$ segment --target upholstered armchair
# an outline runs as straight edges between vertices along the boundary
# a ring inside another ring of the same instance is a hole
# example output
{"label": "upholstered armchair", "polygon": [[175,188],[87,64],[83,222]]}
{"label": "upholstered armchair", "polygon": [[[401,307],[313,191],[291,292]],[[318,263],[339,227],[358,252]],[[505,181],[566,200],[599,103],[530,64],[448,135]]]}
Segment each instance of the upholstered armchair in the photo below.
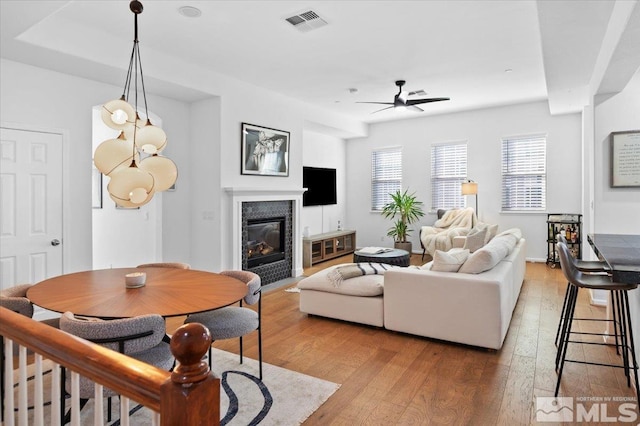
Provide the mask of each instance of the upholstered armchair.
{"label": "upholstered armchair", "polygon": [[466,236],[469,232],[477,223],[477,218],[473,208],[463,208],[465,209],[438,210],[438,218],[432,226],[422,226],[420,232],[420,240],[423,251],[422,260],[427,252],[432,257],[436,250],[447,251],[454,247],[454,241],[456,237]]}

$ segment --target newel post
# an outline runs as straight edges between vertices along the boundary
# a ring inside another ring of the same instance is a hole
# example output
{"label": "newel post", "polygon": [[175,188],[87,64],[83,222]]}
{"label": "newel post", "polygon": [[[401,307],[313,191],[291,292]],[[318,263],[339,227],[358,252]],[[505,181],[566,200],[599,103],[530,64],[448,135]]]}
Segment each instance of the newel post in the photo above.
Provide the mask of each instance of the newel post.
{"label": "newel post", "polygon": [[189,323],[178,328],[171,338],[170,348],[177,361],[176,366],[170,378],[161,387],[161,404],[160,413],[162,426],[168,426],[220,425],[220,380],[211,372],[207,363],[201,360],[211,344],[211,336],[209,330],[200,323]]}

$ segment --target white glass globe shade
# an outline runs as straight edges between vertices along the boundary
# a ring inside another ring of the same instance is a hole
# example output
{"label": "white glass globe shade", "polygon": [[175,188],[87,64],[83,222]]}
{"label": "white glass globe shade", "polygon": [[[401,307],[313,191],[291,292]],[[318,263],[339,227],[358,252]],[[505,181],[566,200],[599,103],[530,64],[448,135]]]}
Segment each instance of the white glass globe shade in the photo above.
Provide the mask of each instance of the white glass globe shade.
{"label": "white glass globe shade", "polygon": [[103,121],[108,127],[119,130],[123,130],[130,126],[134,121],[136,116],[135,109],[123,99],[116,99],[103,104],[101,116]]}
{"label": "white glass globe shade", "polygon": [[152,174],[155,180],[155,191],[158,192],[164,191],[168,189],[176,182],[178,173],[176,164],[169,158],[156,155],[153,155],[142,160],[139,164],[139,168]]}
{"label": "white glass globe shade", "polygon": [[107,188],[112,199],[119,205],[125,207],[137,207],[145,204],[149,202],[155,193],[154,186],[154,179],[151,174],[136,167],[128,167],[113,174]]}
{"label": "white glass globe shade", "polygon": [[[134,155],[133,142],[126,140],[122,134],[118,139],[110,139],[103,142],[97,147],[94,153],[94,164],[99,171],[105,175],[109,176],[114,172],[130,166]],[[139,159],[139,155],[136,151],[135,158],[137,162]]]}
{"label": "white glass globe shade", "polygon": [[[126,138],[126,139],[134,141],[134,138],[137,138],[137,135],[141,128],[145,126],[146,121],[142,120],[136,113],[135,126],[133,120],[128,127],[124,129],[124,134]],[[135,131],[135,136],[134,133],[134,129]]]}
{"label": "white glass globe shade", "polygon": [[152,192],[152,193],[148,195],[145,201],[139,204],[136,204],[130,201],[121,200],[115,197],[111,194],[109,193],[110,198],[120,207],[129,208],[137,208],[142,206],[146,204],[151,201],[156,192]]}
{"label": "white glass globe shade", "polygon": [[151,124],[148,120],[146,124],[136,132],[135,143],[138,150],[151,155],[161,152],[165,148],[167,141],[166,133],[160,128]]}

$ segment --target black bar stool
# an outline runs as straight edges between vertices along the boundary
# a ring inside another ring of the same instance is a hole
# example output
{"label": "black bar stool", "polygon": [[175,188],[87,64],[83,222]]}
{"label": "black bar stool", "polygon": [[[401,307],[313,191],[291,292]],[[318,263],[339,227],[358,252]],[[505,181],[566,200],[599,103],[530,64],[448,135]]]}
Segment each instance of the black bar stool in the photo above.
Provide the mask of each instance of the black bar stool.
{"label": "black bar stool", "polygon": [[[638,288],[638,284],[629,284],[613,282],[609,276],[605,275],[586,274],[578,270],[566,245],[560,242],[557,245],[562,270],[570,285],[565,319],[562,323],[561,340],[558,354],[560,358],[555,396],[558,395],[564,364],[568,362],[623,368],[627,379],[627,385],[631,387],[631,371],[635,380],[636,396],[640,396],[638,377],[638,366],[636,358],[631,319],[629,310],[628,291]],[[613,346],[611,343],[587,342],[579,340],[571,340],[571,335],[578,334],[585,335],[606,335],[602,333],[587,333],[570,331],[574,320],[607,321],[611,320],[590,319],[586,318],[578,319],[574,317],[575,309],[579,288],[604,290],[612,292],[613,302],[617,307],[617,311],[614,315],[614,322],[618,322],[621,352],[622,350],[623,365],[590,362],[566,359],[568,343],[574,343]]]}
{"label": "black bar stool", "polygon": [[[609,265],[603,261],[587,261],[576,259],[571,257],[573,263],[579,271],[589,273],[609,273],[610,271]],[[563,306],[558,325],[555,339],[555,343],[558,347],[561,327],[564,320],[565,316],[570,288],[570,283],[567,284]],[[560,234],[556,234],[557,241],[567,245],[567,241],[564,235]],[[617,336],[616,341],[617,343]]]}

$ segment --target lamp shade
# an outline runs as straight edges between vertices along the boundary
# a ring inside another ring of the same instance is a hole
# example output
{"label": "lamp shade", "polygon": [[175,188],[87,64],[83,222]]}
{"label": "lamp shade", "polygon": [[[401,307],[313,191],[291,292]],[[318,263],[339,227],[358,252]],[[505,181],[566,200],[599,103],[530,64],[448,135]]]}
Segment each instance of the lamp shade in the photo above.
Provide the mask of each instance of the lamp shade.
{"label": "lamp shade", "polygon": [[174,162],[169,158],[157,155],[152,155],[142,160],[139,164],[139,168],[153,175],[155,182],[155,191],[158,192],[164,191],[170,188],[177,181],[177,168]]}
{"label": "lamp shade", "polygon": [[130,127],[134,123],[136,116],[135,109],[123,99],[118,99],[107,102],[103,106],[101,116],[104,123],[109,127],[118,130],[124,130]]}
{"label": "lamp shade", "polygon": [[124,129],[124,136],[129,140],[134,140],[141,128],[145,125],[145,121],[142,120],[136,112],[136,116],[135,121],[132,121],[128,127]]}
{"label": "lamp shade", "polygon": [[107,188],[111,198],[119,205],[123,207],[139,207],[149,202],[152,198],[155,192],[154,188],[155,184],[153,176],[149,173],[136,167],[128,167],[128,168],[120,170],[113,174]]}
{"label": "lamp shade", "polygon": [[[96,149],[94,153],[94,163],[97,169],[103,174],[108,176],[117,171],[128,167],[131,163],[134,157],[133,142],[125,139],[123,133],[116,139],[109,139],[101,143]],[[136,151],[134,160],[138,161],[139,155]]]}
{"label": "lamp shade", "polygon": [[167,143],[167,138],[165,132],[159,127],[152,125],[148,119],[146,125],[138,130],[135,137],[135,142],[137,149],[147,154],[156,154],[162,151],[165,147]]}
{"label": "lamp shade", "polygon": [[463,182],[461,185],[461,195],[476,195],[478,192],[478,186],[476,182],[468,181],[470,182]]}

